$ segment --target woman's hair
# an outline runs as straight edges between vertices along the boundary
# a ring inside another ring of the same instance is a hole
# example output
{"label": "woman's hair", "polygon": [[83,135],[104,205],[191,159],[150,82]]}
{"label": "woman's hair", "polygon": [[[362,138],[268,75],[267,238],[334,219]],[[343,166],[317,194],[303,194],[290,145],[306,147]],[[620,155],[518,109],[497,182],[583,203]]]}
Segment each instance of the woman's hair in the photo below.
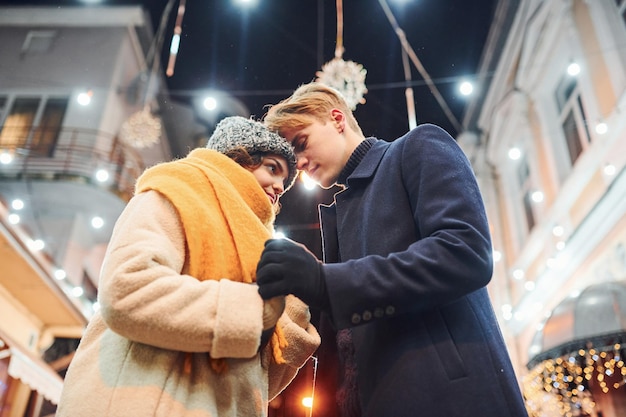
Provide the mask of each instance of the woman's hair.
{"label": "woman's hair", "polygon": [[[268,154],[262,153],[250,153],[243,147],[236,147],[224,152],[224,155],[230,158],[237,163],[247,170],[252,171],[261,166],[265,157]],[[276,204],[275,212],[276,216],[280,211],[282,206],[279,199]]]}
{"label": "woman's hair", "polygon": [[347,122],[354,131],[363,134],[355,118],[351,109],[341,94],[337,90],[317,82],[312,82],[298,87],[291,96],[270,107],[262,120],[269,130],[282,134],[289,130],[300,130],[310,125],[313,119],[322,123],[327,122],[330,118],[330,111],[335,108],[340,110],[345,114]]}
{"label": "woman's hair", "polygon": [[243,167],[251,171],[261,166],[263,160],[265,155],[261,153],[255,153],[251,154],[243,147],[236,147],[223,153]]}

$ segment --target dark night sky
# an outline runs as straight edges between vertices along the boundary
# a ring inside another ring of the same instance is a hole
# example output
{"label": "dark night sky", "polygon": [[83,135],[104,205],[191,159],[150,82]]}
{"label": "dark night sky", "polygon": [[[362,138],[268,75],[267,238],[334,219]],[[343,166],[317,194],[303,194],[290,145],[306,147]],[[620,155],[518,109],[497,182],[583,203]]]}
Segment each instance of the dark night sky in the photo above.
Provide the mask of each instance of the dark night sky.
{"label": "dark night sky", "polygon": [[[326,0],[258,0],[255,7],[242,7],[234,0],[186,0],[181,43],[174,74],[167,79],[172,98],[181,101],[189,101],[208,89],[227,91],[241,101],[253,116],[262,117],[266,104],[272,104],[286,97],[300,84],[314,80],[316,71],[334,56],[337,33],[336,1]],[[471,79],[477,69],[497,0],[386,0],[400,27],[406,34],[408,42],[458,121],[462,121],[466,99],[458,93],[458,82],[463,78]],[[344,0],[343,5],[343,60],[361,63],[367,71],[365,104],[359,104],[354,112],[365,134],[391,141],[407,132],[408,126],[401,44],[378,0]],[[314,226],[317,222],[317,202],[331,202],[334,190],[310,192],[297,186],[283,197],[283,210],[276,221],[278,226],[289,226],[289,236],[302,241],[319,254],[319,230]],[[418,123],[434,123],[446,128],[454,137],[457,132],[414,65],[409,63]],[[96,5],[145,5],[151,16],[155,30],[168,0],[103,0],[98,3],[75,0],[0,0],[0,5],[53,5],[57,6]],[[163,44],[164,59],[169,48],[178,2],[176,1],[169,17]]]}

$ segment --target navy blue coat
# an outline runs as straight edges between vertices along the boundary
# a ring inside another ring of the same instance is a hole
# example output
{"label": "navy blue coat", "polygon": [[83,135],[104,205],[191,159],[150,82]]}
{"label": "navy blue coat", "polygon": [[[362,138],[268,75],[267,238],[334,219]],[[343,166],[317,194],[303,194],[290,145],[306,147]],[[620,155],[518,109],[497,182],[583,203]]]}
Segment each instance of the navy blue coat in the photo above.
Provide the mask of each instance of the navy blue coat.
{"label": "navy blue coat", "polygon": [[[436,125],[421,125],[393,142],[376,141],[346,182],[347,188],[336,194],[332,206],[320,206],[325,274],[330,301],[330,320],[333,330],[351,328],[357,371],[358,399],[363,417],[460,417],[518,417],[527,415],[517,381],[485,287],[491,279],[493,267],[490,234],[482,199],[474,174],[466,157],[453,138]],[[337,378],[342,379],[346,371],[336,357],[336,345],[327,328],[323,328],[319,360],[320,377],[315,396],[323,406],[313,413],[322,416],[338,415],[329,405],[333,398]]]}

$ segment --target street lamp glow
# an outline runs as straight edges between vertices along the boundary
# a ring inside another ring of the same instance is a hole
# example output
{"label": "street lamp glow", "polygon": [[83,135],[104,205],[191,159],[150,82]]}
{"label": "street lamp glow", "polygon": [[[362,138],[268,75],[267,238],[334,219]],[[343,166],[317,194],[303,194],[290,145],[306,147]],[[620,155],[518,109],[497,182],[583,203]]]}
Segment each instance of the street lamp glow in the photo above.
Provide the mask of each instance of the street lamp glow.
{"label": "street lamp glow", "polygon": [[5,165],[9,164],[13,161],[13,157],[11,153],[4,151],[3,150],[0,154],[0,163]]}
{"label": "street lamp glow", "polygon": [[19,199],[14,199],[11,203],[11,207],[15,210],[21,210],[24,208],[24,204],[23,200]]}
{"label": "street lamp glow", "polygon": [[508,154],[509,159],[513,160],[517,160],[520,159],[521,155],[522,154],[520,149],[516,147],[512,147],[514,148],[509,149]]}
{"label": "street lamp glow", "polygon": [[86,106],[90,104],[93,93],[91,90],[88,91],[80,93],[77,97],[77,102],[82,105]]}
{"label": "street lamp glow", "polygon": [[95,176],[97,181],[102,183],[107,181],[109,178],[109,172],[105,169],[99,169],[98,171],[97,169]]}
{"label": "street lamp glow", "polygon": [[580,72],[580,67],[576,62],[569,64],[567,68],[567,73],[571,76],[575,76],[579,74]]}
{"label": "street lamp glow", "polygon": [[468,82],[469,81],[465,81],[460,84],[459,91],[460,91],[462,95],[466,96],[470,95],[473,91],[473,87],[472,83]]}
{"label": "street lamp glow", "polygon": [[210,111],[215,110],[217,107],[217,101],[215,98],[211,97],[207,97],[203,102],[203,106],[206,107],[204,108]]}
{"label": "street lamp glow", "polygon": [[91,224],[94,229],[99,229],[103,227],[104,225],[104,221],[101,217],[97,216],[94,216],[91,221]]}
{"label": "street lamp glow", "polygon": [[302,398],[302,405],[307,408],[312,408],[313,404],[313,398],[309,396]]}

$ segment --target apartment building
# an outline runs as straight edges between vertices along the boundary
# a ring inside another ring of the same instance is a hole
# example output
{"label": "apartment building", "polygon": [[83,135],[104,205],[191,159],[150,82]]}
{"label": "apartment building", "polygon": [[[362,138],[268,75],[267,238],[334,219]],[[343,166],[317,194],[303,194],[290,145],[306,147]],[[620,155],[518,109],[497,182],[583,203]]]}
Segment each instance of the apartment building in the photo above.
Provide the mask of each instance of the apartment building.
{"label": "apartment building", "polygon": [[468,110],[464,122],[466,130],[458,139],[472,160],[485,197],[494,241],[495,272],[490,291],[518,372],[531,416],[620,416],[626,414],[626,370],[623,361],[626,325],[626,0],[525,0],[500,2],[478,79],[483,94]]}
{"label": "apartment building", "polygon": [[135,180],[145,167],[172,157],[172,150],[185,148],[184,142],[170,143],[163,122],[176,106],[162,106],[167,94],[162,77],[158,75],[158,43],[149,15],[139,7],[2,7],[0,11],[0,203],[0,417],[52,415],[62,387],[62,377],[86,323],[97,306],[96,291],[99,268],[114,222],[132,193]]}

